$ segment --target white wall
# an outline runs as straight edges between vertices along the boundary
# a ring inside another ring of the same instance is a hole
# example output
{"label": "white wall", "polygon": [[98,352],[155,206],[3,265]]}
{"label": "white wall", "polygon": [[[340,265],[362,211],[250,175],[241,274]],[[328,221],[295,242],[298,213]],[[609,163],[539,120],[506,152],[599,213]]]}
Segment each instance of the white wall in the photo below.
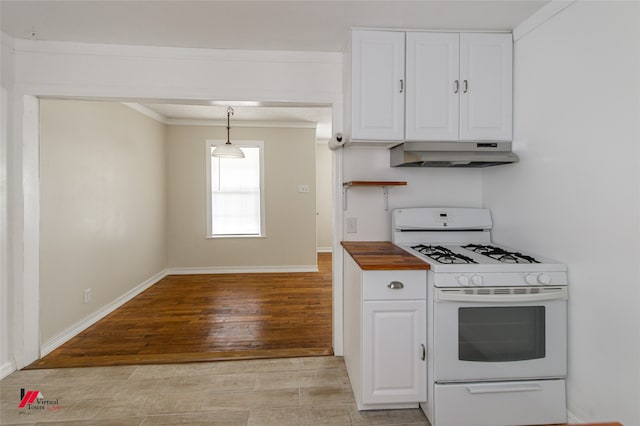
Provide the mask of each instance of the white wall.
{"label": "white wall", "polygon": [[[187,48],[170,48],[39,41],[16,39],[16,84],[26,93],[60,95],[124,97],[131,98],[247,100],[331,103],[341,100],[341,55],[336,53],[309,52],[220,50]],[[342,113],[341,109],[333,114]]]}
{"label": "white wall", "polygon": [[389,211],[385,210],[382,187],[354,187],[347,190],[347,208],[344,212],[344,218],[355,218],[357,223],[357,233],[346,233],[346,225],[344,225],[344,240],[355,241],[374,241],[391,240],[391,210],[395,208],[433,206],[480,207],[482,203],[481,171],[477,169],[425,168],[403,167],[390,168],[389,163],[389,150],[384,148],[360,147],[355,143],[344,149],[343,157],[343,181],[406,181],[408,186],[389,187],[388,204]]}
{"label": "white wall", "polygon": [[483,179],[484,205],[493,211],[495,225],[494,240],[558,259],[568,265],[570,278],[568,405],[574,421],[619,421],[628,426],[640,425],[640,265],[638,258],[640,251],[640,2],[577,1],[515,42],[514,147],[521,159],[519,164],[485,170]]}
{"label": "white wall", "polygon": [[332,159],[332,151],[329,150],[327,141],[323,141],[316,144],[316,204],[317,218],[316,222],[317,232],[317,241],[316,243],[318,251],[331,251],[333,246],[333,204]]}
{"label": "white wall", "polygon": [[[316,271],[317,259],[316,253],[315,176],[315,128],[278,128],[234,127],[231,133],[233,142],[260,140],[264,142],[264,152],[265,237],[256,238],[206,238],[206,201],[205,140],[226,140],[226,128],[206,126],[172,126],[167,128],[167,153],[169,220],[169,264],[172,272],[188,272],[194,269],[243,271],[247,270],[288,271]],[[308,185],[312,190],[307,193],[298,193],[298,185]]]}
{"label": "white wall", "polygon": [[14,62],[13,53],[13,39],[4,33],[0,33],[0,51],[1,55],[0,62],[1,99],[0,108],[0,377],[4,377],[7,373],[13,371],[15,363],[10,348],[10,337],[11,329],[9,325],[11,323],[12,305],[9,301],[12,295],[9,288],[10,275],[8,269],[9,265],[8,256],[9,241],[8,222],[8,141],[13,127],[11,121],[12,115],[8,108],[13,99],[13,82],[14,78],[13,71]]}
{"label": "white wall", "polygon": [[[163,271],[167,266],[165,148],[164,125],[119,103],[44,99],[40,103],[41,112],[40,173],[41,184],[40,197],[41,212],[40,251],[41,340],[44,345],[94,313]],[[91,301],[83,304],[83,291],[86,287],[91,289]]]}

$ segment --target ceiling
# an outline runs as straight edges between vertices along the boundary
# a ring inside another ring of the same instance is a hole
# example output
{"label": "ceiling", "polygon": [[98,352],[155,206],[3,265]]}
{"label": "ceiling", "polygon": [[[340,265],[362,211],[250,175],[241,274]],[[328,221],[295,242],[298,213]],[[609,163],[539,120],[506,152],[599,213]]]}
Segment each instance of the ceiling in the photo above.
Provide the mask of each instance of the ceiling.
{"label": "ceiling", "polygon": [[230,117],[230,127],[249,126],[280,127],[293,127],[316,128],[316,139],[326,140],[331,138],[331,108],[326,106],[318,105],[313,106],[292,104],[267,104],[255,102],[223,101],[218,101],[219,105],[205,104],[201,102],[175,103],[154,103],[144,102],[137,105],[158,115],[160,120],[168,124],[201,124],[206,123],[212,125],[226,126],[227,112],[228,105],[233,107],[233,113]]}
{"label": "ceiling", "polygon": [[338,52],[343,50],[350,27],[365,27],[415,29],[498,30],[511,30],[549,1],[545,0],[433,0],[339,1],[317,0],[272,1],[162,0],[158,1],[96,0],[73,1],[65,0],[1,0],[1,30],[15,38],[115,44],[259,50],[293,50]]}
{"label": "ceiling", "polygon": [[[274,1],[161,0],[157,1],[105,0],[70,1],[66,0],[0,0],[1,30],[14,38],[112,44],[221,49],[342,52],[350,27],[449,30],[511,30],[550,1],[548,0],[428,0],[340,1],[318,0]],[[233,106],[237,108],[233,119],[246,120],[291,122],[295,121],[320,123],[326,127],[330,121],[330,111],[325,108],[315,108],[308,111],[294,105],[264,105],[256,107]],[[145,105],[167,119],[214,117],[218,119],[226,119],[226,107],[203,105],[150,105]]]}

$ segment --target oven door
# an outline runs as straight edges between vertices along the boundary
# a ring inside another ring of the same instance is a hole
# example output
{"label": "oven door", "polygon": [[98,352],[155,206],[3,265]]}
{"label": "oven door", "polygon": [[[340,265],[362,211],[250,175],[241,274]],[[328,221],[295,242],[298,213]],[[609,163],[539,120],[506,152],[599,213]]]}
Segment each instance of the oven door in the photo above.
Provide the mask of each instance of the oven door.
{"label": "oven door", "polygon": [[541,378],[556,378],[566,376],[567,325],[566,321],[567,287],[553,287],[450,288],[434,288],[434,331],[434,380],[439,383],[462,381],[507,380]]}

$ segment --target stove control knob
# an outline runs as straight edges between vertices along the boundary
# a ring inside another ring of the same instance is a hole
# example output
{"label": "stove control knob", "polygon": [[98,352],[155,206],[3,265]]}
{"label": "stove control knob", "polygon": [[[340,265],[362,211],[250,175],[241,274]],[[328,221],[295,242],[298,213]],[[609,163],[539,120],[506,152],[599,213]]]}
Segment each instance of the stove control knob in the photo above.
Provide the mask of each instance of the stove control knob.
{"label": "stove control knob", "polygon": [[538,275],[537,280],[540,284],[546,285],[550,284],[552,280],[551,276],[550,276],[546,274],[542,273]]}
{"label": "stove control knob", "polygon": [[533,274],[527,273],[524,277],[525,282],[530,285],[534,285],[538,284],[538,278]]}
{"label": "stove control knob", "polygon": [[474,275],[471,277],[471,281],[473,285],[478,286],[482,286],[483,284],[483,277],[480,275]]}
{"label": "stove control knob", "polygon": [[468,277],[464,275],[461,275],[457,277],[457,279],[458,283],[462,286],[469,286],[470,282]]}

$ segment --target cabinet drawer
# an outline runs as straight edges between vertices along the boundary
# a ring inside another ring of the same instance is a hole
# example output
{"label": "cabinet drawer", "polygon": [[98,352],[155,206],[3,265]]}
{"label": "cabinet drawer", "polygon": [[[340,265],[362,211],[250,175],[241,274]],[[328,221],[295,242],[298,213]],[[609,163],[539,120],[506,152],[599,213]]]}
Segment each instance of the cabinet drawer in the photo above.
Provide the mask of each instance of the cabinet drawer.
{"label": "cabinet drawer", "polygon": [[455,384],[435,385],[435,396],[436,406],[434,423],[440,426],[500,426],[552,424],[566,423],[565,380],[542,380],[515,382]]}
{"label": "cabinet drawer", "polygon": [[397,271],[363,271],[363,300],[409,300],[426,299],[426,283],[427,278],[426,271],[422,270]]}

